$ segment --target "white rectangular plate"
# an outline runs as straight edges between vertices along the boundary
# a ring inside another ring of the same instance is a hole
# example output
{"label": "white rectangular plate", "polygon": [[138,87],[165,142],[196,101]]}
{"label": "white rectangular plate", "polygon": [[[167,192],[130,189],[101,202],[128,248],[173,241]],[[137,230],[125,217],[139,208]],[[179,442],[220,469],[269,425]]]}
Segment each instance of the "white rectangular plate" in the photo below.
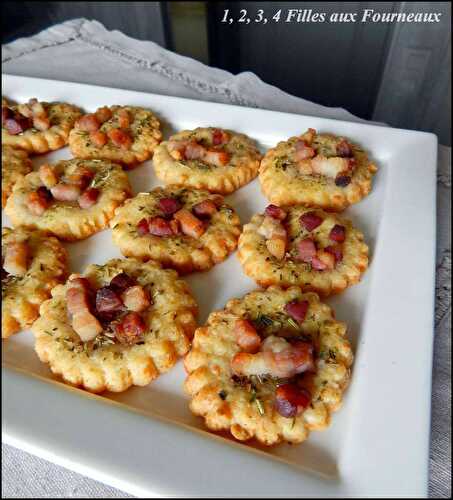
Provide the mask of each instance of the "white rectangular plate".
{"label": "white rectangular plate", "polygon": [[[329,430],[312,433],[307,441],[297,446],[282,445],[270,449],[240,444],[205,431],[201,420],[191,415],[182,386],[184,375],[181,363],[147,388],[134,388],[119,395],[95,396],[67,386],[54,378],[33,352],[32,332],[21,333],[3,343],[2,398],[3,439],[8,443],[139,496],[295,497],[308,496],[425,496],[427,491],[434,291],[436,137],[431,134],[142,93],[93,86],[4,75],[2,95],[21,102],[33,97],[46,101],[63,100],[93,111],[100,105],[125,104],[148,107],[157,112],[164,123],[164,137],[177,130],[202,126],[216,126],[238,130],[256,139],[263,150],[310,127],[349,137],[363,146],[379,166],[371,195],[345,212],[364,233],[371,251],[371,265],[362,282],[329,301],[340,319],[347,322],[355,353],[352,381],[342,409],[334,415]],[[199,322],[203,324],[210,311],[222,308],[229,298],[240,296],[256,287],[243,273],[234,254],[207,273],[190,275],[187,279],[200,305]],[[81,242],[69,245],[71,272],[81,272],[88,263],[101,263],[121,254],[112,244],[109,229]],[[243,223],[267,205],[257,179],[227,198],[236,207]],[[158,185],[150,161],[129,173],[135,194]],[[71,157],[68,148],[33,159],[35,164]]]}

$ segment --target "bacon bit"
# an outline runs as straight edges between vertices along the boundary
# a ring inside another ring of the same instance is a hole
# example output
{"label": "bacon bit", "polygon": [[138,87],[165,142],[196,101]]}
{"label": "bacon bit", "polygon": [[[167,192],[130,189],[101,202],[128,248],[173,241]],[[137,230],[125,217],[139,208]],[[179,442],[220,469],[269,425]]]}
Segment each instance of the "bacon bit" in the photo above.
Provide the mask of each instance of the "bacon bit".
{"label": "bacon bit", "polygon": [[66,294],[67,309],[69,314],[74,315],[90,310],[90,302],[91,286],[88,280],[82,277],[76,277],[69,280],[68,283]]}
{"label": "bacon bit", "polygon": [[3,126],[7,130],[9,134],[13,135],[17,135],[32,127],[32,121],[28,118],[16,112],[13,116],[5,119]]}
{"label": "bacon bit", "polygon": [[113,287],[105,286],[98,289],[96,293],[96,298],[95,302],[96,306],[96,311],[99,313],[111,312],[115,312],[123,310],[123,303],[121,299]]}
{"label": "bacon bit", "polygon": [[137,312],[142,312],[150,306],[151,302],[148,294],[144,288],[140,285],[136,285],[126,289],[122,294],[121,297],[125,307],[129,310]]}
{"label": "bacon bit", "polygon": [[316,253],[316,246],[313,240],[307,238],[299,241],[297,245],[298,253],[296,259],[307,263],[311,263],[311,262]]}
{"label": "bacon bit", "polygon": [[229,163],[231,156],[227,151],[218,150],[214,149],[208,149],[205,153],[203,159],[204,161],[217,167],[222,167]]}
{"label": "bacon bit", "polygon": [[335,260],[336,263],[341,262],[343,258],[343,254],[342,249],[340,245],[331,245],[324,248],[324,251],[334,256]]}
{"label": "bacon bit", "polygon": [[311,395],[306,389],[299,387],[295,384],[284,384],[277,387],[275,395],[275,410],[282,416],[288,418],[294,417],[302,413],[310,403],[311,399]]}
{"label": "bacon bit", "polygon": [[12,242],[6,245],[3,268],[6,272],[15,276],[22,276],[26,274],[28,266],[27,264],[29,255],[29,248],[26,242]]}
{"label": "bacon bit", "polygon": [[186,235],[190,236],[194,238],[200,238],[205,231],[205,227],[202,221],[195,217],[191,212],[186,209],[182,209],[174,214],[174,218],[179,221],[181,228],[182,232]]}
{"label": "bacon bit", "polygon": [[306,144],[311,145],[317,133],[315,129],[311,128],[309,128],[305,133],[300,136],[302,140],[304,140]]}
{"label": "bacon bit", "polygon": [[299,322],[302,323],[305,319],[309,306],[309,302],[305,300],[301,301],[294,300],[290,302],[285,305],[284,310],[290,317]]}
{"label": "bacon bit", "polygon": [[117,128],[113,128],[115,129],[111,129],[106,133],[111,140],[115,146],[120,147],[127,150],[131,147],[133,141],[130,135],[126,132]]}
{"label": "bacon bit", "polygon": [[127,129],[130,125],[130,115],[127,109],[121,109],[117,111],[118,120],[118,124],[121,129]]}
{"label": "bacon bit", "polygon": [[279,237],[283,239],[287,239],[287,234],[285,229],[281,223],[281,222],[269,216],[265,216],[262,223],[258,229],[258,233],[268,239],[275,237]]}
{"label": "bacon bit", "polygon": [[44,186],[40,186],[37,190],[29,193],[27,197],[27,201],[26,203],[28,208],[32,214],[37,216],[41,216],[50,205],[52,200],[52,196],[50,192]]}
{"label": "bacon bit", "polygon": [[79,206],[83,209],[85,209],[89,208],[95,204],[96,204],[98,198],[100,193],[99,189],[95,188],[88,188],[88,189],[84,191],[80,197],[78,199]]}
{"label": "bacon bit", "polygon": [[213,145],[221,145],[228,142],[230,140],[230,136],[227,132],[222,129],[214,129],[212,133],[212,141]]}
{"label": "bacon bit", "polygon": [[48,164],[44,164],[40,166],[39,171],[39,176],[41,181],[45,186],[47,189],[51,188],[57,184],[58,182],[58,177],[54,169]]}
{"label": "bacon bit", "polygon": [[351,181],[351,177],[350,176],[342,175],[338,175],[335,179],[335,184],[340,187],[345,187],[349,185]]}
{"label": "bacon bit", "polygon": [[120,343],[127,345],[133,345],[142,340],[146,330],[146,326],[141,316],[136,312],[130,312],[123,318],[121,322],[115,325],[115,333],[116,337]]}
{"label": "bacon bit", "polygon": [[126,288],[132,287],[136,285],[136,280],[127,274],[128,273],[121,272],[114,277],[110,282],[109,286],[115,289],[118,293],[122,293]]}
{"label": "bacon bit", "polygon": [[207,199],[194,205],[192,208],[193,213],[198,217],[203,219],[212,217],[217,211],[217,207],[215,203],[211,199]]}
{"label": "bacon bit", "polygon": [[296,161],[304,160],[313,158],[315,155],[315,151],[312,147],[308,146],[304,140],[298,140],[295,144],[295,153],[294,157]]}
{"label": "bacon bit", "polygon": [[93,314],[88,311],[84,311],[73,316],[72,321],[72,327],[79,336],[83,342],[86,342],[92,340],[99,334],[103,331],[103,327],[97,318]]}
{"label": "bacon bit", "polygon": [[314,212],[306,212],[300,217],[299,221],[301,225],[311,232],[312,231],[322,224],[323,220],[323,219]]}
{"label": "bacon bit", "polygon": [[99,129],[100,125],[96,115],[91,113],[89,114],[84,115],[77,120],[76,125],[77,128],[83,131],[89,132],[93,132]]}
{"label": "bacon bit", "polygon": [[37,129],[37,130],[44,131],[49,129],[51,125],[50,120],[47,116],[43,116],[39,115],[38,116],[34,116],[32,120],[33,124],[33,127]]}
{"label": "bacon bit", "polygon": [[319,250],[316,255],[312,260],[311,264],[313,268],[320,271],[329,270],[333,270],[335,266],[335,257],[331,254],[322,250]]}
{"label": "bacon bit", "polygon": [[329,234],[329,239],[338,243],[340,243],[344,242],[346,235],[346,231],[344,226],[336,224],[332,229]]}
{"label": "bacon bit", "polygon": [[112,117],[112,113],[109,107],[105,106],[97,109],[95,113],[96,118],[101,124],[107,121]]}
{"label": "bacon bit", "polygon": [[37,100],[37,98],[30,98],[28,104],[34,116],[47,116],[47,113],[42,103]]}
{"label": "bacon bit", "polygon": [[153,217],[148,219],[148,232],[153,235],[158,236],[169,236],[173,235],[173,231],[168,221],[160,217]]}
{"label": "bacon bit", "polygon": [[94,172],[90,169],[86,167],[82,166],[78,166],[72,173],[67,176],[67,180],[69,184],[77,185],[81,190],[85,189],[94,177]]}
{"label": "bacon bit", "polygon": [[59,183],[54,186],[50,190],[54,198],[59,201],[75,201],[79,198],[80,194],[80,189],[77,185],[63,183]]}
{"label": "bacon bit", "polygon": [[17,105],[17,110],[21,115],[26,117],[28,118],[32,118],[33,116],[33,112],[29,104],[24,103]]}
{"label": "bacon bit", "polygon": [[250,321],[243,319],[238,319],[235,323],[233,332],[235,336],[236,341],[240,348],[245,352],[250,353],[254,353],[258,351],[261,344],[261,339],[256,330]]}
{"label": "bacon bit", "polygon": [[188,143],[188,141],[168,141],[167,146],[168,151],[171,157],[172,156],[175,160],[179,161],[184,159],[184,154],[186,146]]}
{"label": "bacon bit", "polygon": [[322,155],[318,155],[311,160],[311,165],[313,172],[317,174],[335,179],[338,175],[346,175],[351,169],[352,164],[350,159],[338,157],[326,157]]}
{"label": "bacon bit", "polygon": [[287,213],[281,208],[275,205],[271,204],[266,207],[266,208],[264,212],[265,215],[281,221],[285,219],[287,217]]}
{"label": "bacon bit", "polygon": [[149,227],[148,220],[145,218],[143,218],[138,222],[137,227],[137,231],[140,236],[143,236],[149,234]]}
{"label": "bacon bit", "polygon": [[203,159],[206,152],[206,149],[200,144],[199,144],[195,141],[190,141],[185,147],[184,154],[184,158],[187,160],[192,160]]}
{"label": "bacon bit", "polygon": [[97,131],[92,131],[89,136],[92,143],[97,147],[102,147],[107,143],[108,139],[107,135],[103,132],[99,130],[95,130]]}
{"label": "bacon bit", "polygon": [[287,244],[286,238],[277,235],[273,235],[271,238],[266,240],[266,247],[271,255],[275,257],[276,259],[281,260],[284,258],[286,251],[286,242]]}
{"label": "bacon bit", "polygon": [[351,157],[352,155],[352,148],[350,144],[344,139],[339,143],[337,144],[336,149],[337,155],[341,157]]}
{"label": "bacon bit", "polygon": [[213,194],[210,198],[211,201],[215,204],[217,208],[220,208],[224,203],[224,198],[222,195],[218,194]]}
{"label": "bacon bit", "polygon": [[159,200],[159,207],[166,216],[168,216],[172,215],[179,210],[182,206],[180,202],[175,198],[163,198]]}

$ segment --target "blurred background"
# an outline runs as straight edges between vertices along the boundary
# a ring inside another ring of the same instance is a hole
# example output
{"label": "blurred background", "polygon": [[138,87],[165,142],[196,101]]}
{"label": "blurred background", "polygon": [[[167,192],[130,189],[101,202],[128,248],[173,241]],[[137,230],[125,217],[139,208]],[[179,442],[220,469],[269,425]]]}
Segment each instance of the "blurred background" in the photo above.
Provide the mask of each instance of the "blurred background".
{"label": "blurred background", "polygon": [[[68,1],[26,2],[2,2],[2,44],[20,37],[29,36],[56,23],[79,17],[98,20],[108,29],[115,29],[137,39],[151,40],[168,49],[236,74],[245,71],[253,72],[266,82],[294,95],[328,106],[341,107],[360,117],[385,122],[393,126],[434,132],[442,144],[451,145],[451,2],[157,2],[74,2]],[[440,23],[312,23],[220,24],[226,8],[236,20],[243,8],[253,16],[259,8],[269,13],[288,8],[313,9],[319,12],[360,12],[367,7],[379,12],[428,12],[442,13]]]}

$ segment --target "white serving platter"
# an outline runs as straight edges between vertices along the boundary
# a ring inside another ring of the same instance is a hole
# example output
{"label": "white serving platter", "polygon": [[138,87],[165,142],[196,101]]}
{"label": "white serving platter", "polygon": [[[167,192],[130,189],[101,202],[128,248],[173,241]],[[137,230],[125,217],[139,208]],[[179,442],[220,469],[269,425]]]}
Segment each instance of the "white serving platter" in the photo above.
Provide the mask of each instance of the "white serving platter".
{"label": "white serving platter", "polygon": [[[271,448],[237,443],[226,437],[207,432],[201,420],[190,413],[183,389],[184,372],[181,361],[174,369],[146,388],[133,388],[121,394],[92,395],[61,383],[35,356],[31,331],[23,332],[2,343],[2,419],[3,441],[138,496],[237,497],[276,497],[427,496],[434,296],[436,164],[437,138],[432,134],[164,96],[80,84],[2,75],[2,95],[21,102],[33,96],[41,100],[63,100],[93,111],[100,105],[125,104],[149,107],[164,121],[164,136],[185,128],[216,126],[233,129],[255,138],[263,150],[310,127],[350,137],[365,148],[379,167],[371,195],[345,212],[364,233],[371,251],[371,265],[360,284],[327,301],[335,308],[338,318],[347,322],[355,353],[352,379],[342,409],[334,415],[329,430],[314,433],[300,446],[281,445]],[[243,273],[235,254],[210,271],[186,277],[200,306],[199,323],[203,323],[211,310],[222,308],[227,300],[256,288]],[[88,263],[101,263],[121,254],[112,244],[109,229],[81,242],[68,245],[71,271],[80,273]],[[256,180],[227,198],[236,208],[244,224],[267,204]],[[159,184],[149,161],[129,173],[134,192],[145,191]],[[34,158],[34,164],[71,157],[67,148],[57,152]]]}

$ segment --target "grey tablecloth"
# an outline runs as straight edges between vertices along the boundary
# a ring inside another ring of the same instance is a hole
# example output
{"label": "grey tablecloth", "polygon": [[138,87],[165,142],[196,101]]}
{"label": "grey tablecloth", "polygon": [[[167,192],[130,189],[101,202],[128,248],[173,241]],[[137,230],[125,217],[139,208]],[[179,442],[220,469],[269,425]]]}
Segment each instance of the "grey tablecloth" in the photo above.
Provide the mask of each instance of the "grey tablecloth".
{"label": "grey tablecloth", "polygon": [[[166,51],[154,43],[134,40],[118,32],[110,32],[97,22],[77,19],[50,28],[30,38],[17,40],[3,47],[3,72],[12,74],[86,83],[220,102],[354,121],[362,121],[341,108],[327,108],[287,94],[263,82],[252,73],[246,72],[235,76],[225,71],[208,67],[191,59]],[[438,172],[438,228],[436,325],[432,406],[432,434],[429,491],[431,497],[451,497],[451,465],[450,422],[451,388],[450,382],[451,362],[450,350],[451,308],[451,288],[450,281],[451,263],[450,232],[451,149],[440,145]],[[9,446],[2,444],[2,469],[3,497],[126,497],[124,493],[32,456]]]}

